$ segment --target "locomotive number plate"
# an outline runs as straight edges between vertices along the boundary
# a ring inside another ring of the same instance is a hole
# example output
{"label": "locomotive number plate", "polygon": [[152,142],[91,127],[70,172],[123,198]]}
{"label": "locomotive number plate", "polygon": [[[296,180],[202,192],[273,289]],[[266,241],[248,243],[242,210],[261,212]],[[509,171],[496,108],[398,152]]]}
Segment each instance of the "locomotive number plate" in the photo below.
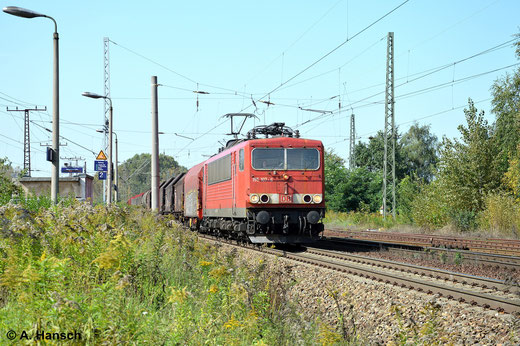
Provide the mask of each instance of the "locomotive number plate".
{"label": "locomotive number plate", "polygon": [[280,203],[292,203],[293,201],[292,195],[280,195]]}

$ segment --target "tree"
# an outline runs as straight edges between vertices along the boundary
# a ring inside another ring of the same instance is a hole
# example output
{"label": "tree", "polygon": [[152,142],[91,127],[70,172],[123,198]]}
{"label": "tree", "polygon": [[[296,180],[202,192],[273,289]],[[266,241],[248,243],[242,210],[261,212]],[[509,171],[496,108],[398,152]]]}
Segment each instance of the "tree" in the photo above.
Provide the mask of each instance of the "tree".
{"label": "tree", "polygon": [[11,200],[13,196],[18,195],[22,195],[22,191],[21,187],[14,182],[12,178],[14,171],[10,163],[7,158],[0,158],[0,205],[3,205],[7,203]]}
{"label": "tree", "polygon": [[381,203],[381,195],[382,177],[380,172],[372,172],[365,167],[348,170],[345,166],[345,161],[333,152],[325,152],[325,195],[327,208],[332,210],[345,212],[348,211],[377,211]]}
{"label": "tree", "polygon": [[381,192],[382,193],[382,172],[370,172],[367,168],[361,167],[348,171],[345,181],[338,186],[339,191],[344,195],[341,211],[367,211],[374,212],[378,211],[382,202]]}
{"label": "tree", "polygon": [[[508,168],[508,160],[519,156],[518,149],[518,143],[520,143],[520,68],[510,74],[506,74],[506,76],[496,80],[491,88],[493,96],[492,105],[492,111],[495,115],[496,119],[495,123],[497,142],[500,149],[500,164],[499,168],[501,172],[505,172]],[[516,55],[520,60],[520,40],[516,44]],[[515,35],[520,39],[520,34]]]}
{"label": "tree", "polygon": [[444,138],[441,148],[441,157],[439,165],[439,175],[440,183],[445,189],[444,193],[450,207],[456,210],[477,212],[483,209],[485,195],[500,187],[501,172],[497,170],[497,159],[498,149],[493,129],[484,118],[484,111],[478,112],[472,100],[468,100],[468,108],[464,110],[467,126],[459,125],[459,130],[461,134],[461,140]]}
{"label": "tree", "polygon": [[437,137],[430,133],[430,125],[419,126],[416,122],[410,128],[402,137],[400,147],[403,154],[403,158],[407,176],[414,176],[426,182],[430,182],[432,180],[435,173],[438,160],[438,153],[439,145]]}
{"label": "tree", "polygon": [[[354,147],[355,153],[356,167],[362,167],[373,173],[382,172],[383,168],[384,154],[384,136],[383,131],[378,131],[375,137],[370,137],[367,144],[360,142]],[[402,146],[398,129],[397,128],[396,139],[395,161],[396,163],[396,178],[398,181],[403,178],[408,170],[404,156],[403,158]],[[388,159],[390,163],[392,149],[391,140],[388,143]]]}
{"label": "tree", "polygon": [[343,209],[342,205],[343,205],[344,196],[338,188],[346,179],[347,170],[345,167],[345,161],[332,151],[326,151],[324,156],[325,192],[325,199],[327,207],[333,210],[338,211]]}
{"label": "tree", "polygon": [[[399,135],[399,131],[397,129],[396,150],[395,156],[396,166],[396,175],[397,183],[406,176],[413,175],[428,182],[432,179],[435,172],[435,168],[438,161],[438,149],[439,145],[437,137],[430,133],[430,127],[427,125],[421,126],[414,124],[410,128],[403,136]],[[359,142],[355,147],[356,167],[363,167],[372,172],[379,172],[383,170],[384,147],[384,135],[382,131],[379,131],[376,136],[370,138],[368,143]],[[389,142],[388,155],[388,160],[391,160],[391,142]]]}
{"label": "tree", "polygon": [[[130,197],[150,189],[151,187],[151,155],[147,153],[137,154],[124,162],[119,167],[120,200],[125,201]],[[159,158],[160,180],[162,181],[170,178],[182,172],[188,171],[185,167],[179,165],[173,157],[160,153]]]}

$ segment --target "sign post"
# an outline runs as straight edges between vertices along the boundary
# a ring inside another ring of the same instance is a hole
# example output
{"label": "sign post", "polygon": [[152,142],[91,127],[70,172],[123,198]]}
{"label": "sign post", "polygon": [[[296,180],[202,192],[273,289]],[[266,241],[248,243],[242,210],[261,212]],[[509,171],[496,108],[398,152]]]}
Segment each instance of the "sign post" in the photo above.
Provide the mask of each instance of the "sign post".
{"label": "sign post", "polygon": [[[102,149],[97,156],[95,161],[94,162],[94,169],[97,173],[98,179],[101,180],[105,181],[107,179],[107,175],[108,167],[107,158]],[[107,182],[110,183],[112,182]]]}

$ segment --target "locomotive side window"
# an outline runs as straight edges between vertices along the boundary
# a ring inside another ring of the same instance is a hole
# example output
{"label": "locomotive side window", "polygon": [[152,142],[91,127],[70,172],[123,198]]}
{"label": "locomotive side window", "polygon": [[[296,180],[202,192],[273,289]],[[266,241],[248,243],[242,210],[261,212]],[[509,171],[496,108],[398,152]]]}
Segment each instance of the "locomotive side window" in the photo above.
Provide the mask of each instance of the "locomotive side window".
{"label": "locomotive side window", "polygon": [[315,170],[319,168],[319,151],[315,149],[295,148],[293,149],[287,149],[287,170]]}
{"label": "locomotive side window", "polygon": [[244,149],[240,149],[239,154],[239,170],[242,171],[244,170]]}
{"label": "locomotive side window", "polygon": [[227,155],[212,162],[208,163],[208,185],[209,185],[225,181],[231,179],[231,155]]}
{"label": "locomotive side window", "polygon": [[252,152],[252,165],[254,169],[261,170],[284,169],[285,155],[285,149],[271,148],[255,148]]}

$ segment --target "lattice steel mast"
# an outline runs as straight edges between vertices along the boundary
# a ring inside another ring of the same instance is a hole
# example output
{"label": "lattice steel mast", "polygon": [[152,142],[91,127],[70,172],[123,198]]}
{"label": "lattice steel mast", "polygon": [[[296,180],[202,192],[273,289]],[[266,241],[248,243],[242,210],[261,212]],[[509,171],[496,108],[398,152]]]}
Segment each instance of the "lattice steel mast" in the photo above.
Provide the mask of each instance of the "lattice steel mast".
{"label": "lattice steel mast", "polygon": [[[108,37],[104,37],[104,93],[104,107],[103,130],[104,134],[103,143],[103,149],[105,152],[107,151],[109,134],[108,130],[110,106],[110,73],[109,50],[109,43],[110,41]],[[106,180],[103,180],[103,202],[107,201],[106,200]]]}
{"label": "lattice steel mast", "polygon": [[[394,104],[394,33],[389,31],[387,42],[387,57],[386,80],[385,111],[384,144],[383,182],[383,217],[386,218],[388,197],[389,169],[391,170],[392,206],[392,215],[395,220],[396,215],[395,194],[395,150],[396,140]],[[392,149],[390,160],[390,163],[388,159],[388,153],[389,139],[390,137]]]}
{"label": "lattice steel mast", "polygon": [[20,109],[19,110],[17,106],[16,109],[11,109],[7,108],[7,111],[12,112],[24,112],[24,176],[29,177],[31,176],[30,147],[30,111],[46,111],[46,107],[42,108],[34,107],[36,108],[30,108]]}
{"label": "lattice steel mast", "polygon": [[355,168],[355,139],[356,135],[355,130],[355,115],[351,113],[350,122],[350,132],[349,159],[349,169],[352,169],[351,170]]}

